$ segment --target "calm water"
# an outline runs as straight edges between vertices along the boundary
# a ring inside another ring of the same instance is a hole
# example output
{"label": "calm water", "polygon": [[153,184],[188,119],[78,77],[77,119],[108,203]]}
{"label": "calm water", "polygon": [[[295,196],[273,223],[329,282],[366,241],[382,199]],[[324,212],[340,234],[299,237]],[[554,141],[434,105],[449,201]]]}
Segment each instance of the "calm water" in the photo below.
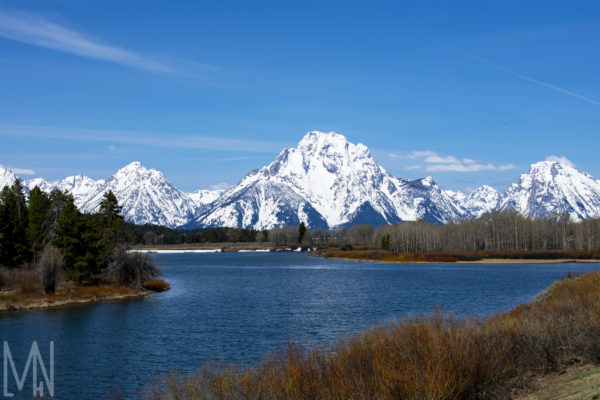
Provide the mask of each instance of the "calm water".
{"label": "calm water", "polygon": [[[55,341],[55,368],[57,397],[63,399],[99,399],[109,387],[131,396],[161,372],[176,368],[185,371],[194,370],[210,357],[244,364],[261,358],[265,352],[283,347],[291,339],[311,343],[330,343],[340,335],[358,332],[372,325],[416,313],[429,313],[439,307],[459,313],[486,315],[508,309],[519,303],[531,300],[541,290],[568,272],[583,272],[600,268],[598,264],[509,265],[397,265],[327,260],[300,253],[217,253],[213,254],[163,254],[154,256],[172,287],[171,291],[139,299],[110,302],[54,310],[9,314],[0,317],[0,340],[8,342],[20,373],[32,342],[38,340],[44,359],[48,359],[48,341]],[[31,393],[31,374],[26,384],[27,393]]]}

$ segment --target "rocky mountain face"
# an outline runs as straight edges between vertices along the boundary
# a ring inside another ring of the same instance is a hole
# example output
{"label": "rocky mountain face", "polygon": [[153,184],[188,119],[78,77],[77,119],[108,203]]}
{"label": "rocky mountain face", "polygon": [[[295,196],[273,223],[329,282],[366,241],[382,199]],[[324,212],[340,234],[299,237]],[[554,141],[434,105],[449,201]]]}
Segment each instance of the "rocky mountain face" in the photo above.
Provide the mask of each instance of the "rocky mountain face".
{"label": "rocky mountain face", "polygon": [[110,190],[114,193],[123,209],[123,214],[126,220],[138,224],[150,223],[172,227],[183,225],[190,219],[194,209],[194,204],[187,195],[168,182],[162,173],[153,169],[147,169],[138,162],[133,162],[119,170],[97,189],[78,207],[84,212],[93,212],[98,210],[104,193]]}
{"label": "rocky mountain face", "polygon": [[[126,220],[138,224],[156,224],[175,228],[188,223],[201,204],[217,197],[221,191],[203,191],[201,196],[184,193],[168,182],[162,173],[153,169],[147,169],[138,162],[133,162],[118,171],[107,180],[95,180],[83,175],[71,176],[59,181],[48,182],[40,178],[22,181],[27,192],[36,186],[48,193],[55,189],[65,190],[72,194],[76,205],[81,211],[90,213],[97,211],[103,195],[109,190],[113,191],[123,209],[123,214]],[[17,178],[11,171],[0,167],[0,183],[11,185]]]}
{"label": "rocky mountain face", "polygon": [[11,186],[17,178],[13,171],[1,165],[0,166],[0,189],[5,187],[3,186]]}
{"label": "rocky mountain face", "polygon": [[430,178],[413,181],[408,181],[391,176],[372,158],[366,145],[349,143],[344,136],[334,133],[310,132],[299,143],[297,147],[283,150],[270,165],[252,171],[235,187],[226,191],[216,200],[198,213],[191,225],[200,226],[239,226],[266,229],[283,224],[297,224],[304,220],[309,227],[333,227],[363,223],[378,225],[416,219],[425,219],[435,223],[443,223],[449,219],[465,217],[466,213]]}
{"label": "rocky mountain face", "polygon": [[[502,195],[489,186],[481,186],[468,194],[442,190],[431,177],[411,181],[392,176],[372,158],[366,145],[349,143],[344,136],[334,133],[310,132],[302,138],[297,147],[284,149],[270,165],[249,172],[235,187],[227,190],[200,190],[190,193],[184,193],[171,184],[162,173],[153,169],[147,169],[138,162],[134,162],[119,170],[107,180],[94,180],[83,175],[72,176],[56,182],[47,182],[40,178],[21,182],[27,191],[37,186],[48,193],[55,188],[72,192],[76,205],[84,212],[95,212],[103,195],[108,189],[114,192],[123,208],[123,213],[127,221],[139,224],[156,224],[173,227],[233,226],[266,230],[279,225],[297,225],[303,221],[311,228],[322,227],[331,228],[365,223],[379,225],[404,221],[425,220],[437,224],[465,218],[476,218],[489,211],[514,209],[522,214],[536,218],[567,213],[574,221],[600,217],[600,182],[565,162],[551,161],[538,162]],[[0,187],[11,184],[18,178],[10,169],[0,166]]]}
{"label": "rocky mountain face", "polygon": [[468,194],[460,192],[446,191],[446,192],[455,202],[463,207],[468,215],[469,218],[479,218],[480,216],[497,208],[500,201],[500,194],[493,188],[484,184],[483,186],[477,188]]}
{"label": "rocky mountain face", "polygon": [[590,218],[600,218],[600,182],[587,173],[581,172],[568,163],[555,161],[543,161],[531,165],[529,172],[521,175],[519,181],[511,185],[502,197],[498,209],[503,210],[514,209],[520,213],[535,218],[563,214],[568,214],[574,222]]}

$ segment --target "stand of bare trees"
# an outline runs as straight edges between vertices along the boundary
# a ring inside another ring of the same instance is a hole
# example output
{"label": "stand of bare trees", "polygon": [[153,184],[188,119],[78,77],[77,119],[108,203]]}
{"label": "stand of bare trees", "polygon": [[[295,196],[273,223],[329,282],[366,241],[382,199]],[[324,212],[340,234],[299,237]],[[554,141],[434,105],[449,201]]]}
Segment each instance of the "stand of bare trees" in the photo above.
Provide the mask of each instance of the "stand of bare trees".
{"label": "stand of bare trees", "polygon": [[554,250],[594,251],[600,250],[600,219],[593,219],[580,222],[570,222],[568,217],[533,219],[522,216],[515,212],[491,212],[478,219],[447,223],[442,226],[435,226],[423,221],[390,225],[378,228],[372,238],[372,245],[395,252],[454,251],[494,251],[515,250],[519,251]]}

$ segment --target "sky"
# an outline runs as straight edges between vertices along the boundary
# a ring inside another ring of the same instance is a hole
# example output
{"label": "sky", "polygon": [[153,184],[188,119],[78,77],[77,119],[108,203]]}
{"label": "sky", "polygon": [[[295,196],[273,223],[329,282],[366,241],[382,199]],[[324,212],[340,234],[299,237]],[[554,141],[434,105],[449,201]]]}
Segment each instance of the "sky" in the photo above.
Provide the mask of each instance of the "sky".
{"label": "sky", "polygon": [[468,191],[484,183],[503,190],[533,163],[547,159],[568,159],[579,169],[599,178],[600,72],[600,1],[567,0],[418,1],[202,1],[192,2],[57,0],[0,1],[0,164],[16,170],[23,179],[38,177],[54,180],[81,173],[96,179],[106,178],[132,160],[162,171],[170,182],[185,191],[233,186],[250,170],[270,163],[283,148],[295,146],[307,131],[335,131],[369,147],[374,158],[393,175],[411,179],[432,176],[445,189]]}

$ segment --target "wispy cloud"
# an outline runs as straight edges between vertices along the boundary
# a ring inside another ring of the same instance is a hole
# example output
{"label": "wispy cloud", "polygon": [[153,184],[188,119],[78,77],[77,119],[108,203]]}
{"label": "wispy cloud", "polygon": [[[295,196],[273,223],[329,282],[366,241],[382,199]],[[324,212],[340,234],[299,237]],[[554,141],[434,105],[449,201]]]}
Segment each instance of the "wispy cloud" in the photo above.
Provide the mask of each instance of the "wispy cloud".
{"label": "wispy cloud", "polygon": [[559,86],[530,77],[506,68],[477,55],[428,34],[412,29],[414,32],[426,37],[431,40],[449,49],[462,54],[471,59],[487,65],[501,72],[505,73],[522,80],[541,86],[545,87],[554,91],[560,93],[576,98],[597,106],[600,106],[600,101],[591,98],[572,91]]}
{"label": "wispy cloud", "polygon": [[20,168],[10,168],[15,174],[20,175],[35,175],[36,173],[34,169]]}
{"label": "wispy cloud", "polygon": [[559,162],[570,166],[573,167],[576,165],[564,156],[560,156],[552,155],[546,157],[546,160],[549,161]]}
{"label": "wispy cloud", "polygon": [[116,46],[108,44],[47,20],[37,15],[28,13],[0,10],[0,36],[9,39],[37,46],[56,50],[85,57],[99,59],[144,70],[163,73],[183,73],[179,69],[132,51]]}
{"label": "wispy cloud", "polygon": [[214,190],[226,190],[232,187],[233,186],[225,182],[221,182],[221,183],[214,184],[209,186],[209,189]]}
{"label": "wispy cloud", "polygon": [[559,93],[565,94],[579,99],[587,102],[596,106],[600,106],[600,101],[593,99],[558,86],[539,80],[524,75],[503,67],[497,64],[491,62],[481,57],[465,52],[465,54],[471,58],[480,62],[486,64],[495,69],[518,78],[535,84],[541,86],[548,88]]}
{"label": "wispy cloud", "polygon": [[402,155],[392,153],[388,154],[390,158],[409,160],[418,160],[426,165],[410,165],[404,168],[407,170],[413,170],[422,169],[429,172],[467,172],[490,171],[502,171],[517,168],[515,165],[510,164],[496,165],[489,163],[481,163],[475,160],[468,158],[460,158],[450,155],[443,156],[434,151],[428,150],[415,150],[410,153]]}
{"label": "wispy cloud", "polygon": [[173,133],[164,133],[133,131],[105,130],[35,126],[14,126],[0,125],[0,136],[34,137],[61,140],[72,140],[113,144],[117,143],[153,147],[187,149],[199,149],[233,151],[252,153],[278,153],[290,143],[217,137],[198,134],[190,135],[185,135]]}

